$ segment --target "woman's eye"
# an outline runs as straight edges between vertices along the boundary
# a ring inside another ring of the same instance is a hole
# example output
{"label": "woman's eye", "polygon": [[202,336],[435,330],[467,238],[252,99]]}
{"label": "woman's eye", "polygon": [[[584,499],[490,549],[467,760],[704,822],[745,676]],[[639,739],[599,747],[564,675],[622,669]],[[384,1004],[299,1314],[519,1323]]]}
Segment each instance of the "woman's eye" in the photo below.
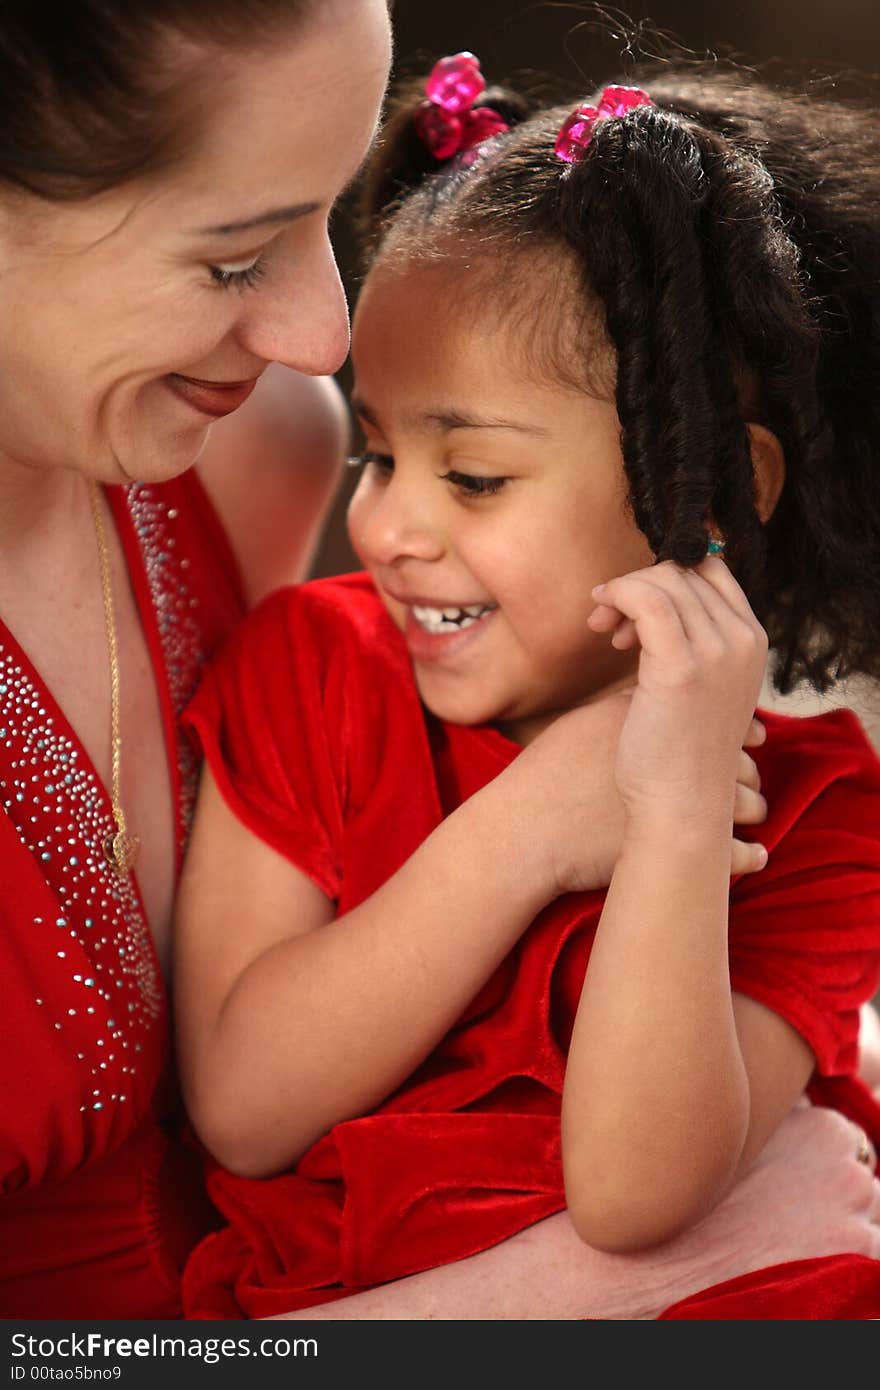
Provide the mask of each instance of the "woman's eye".
{"label": "woman's eye", "polygon": [[441,476],[468,497],[490,496],[498,493],[510,479],[503,476],[492,476],[470,475],[451,470]]}
{"label": "woman's eye", "polygon": [[367,451],[357,455],[350,457],[348,461],[350,467],[363,468],[372,467],[375,471],[385,475],[390,475],[394,468],[394,461],[392,456],[373,451]]}
{"label": "woman's eye", "polygon": [[209,267],[212,278],[221,288],[235,287],[241,290],[253,287],[265,272],[265,264],[261,254],[255,260],[244,262]]}

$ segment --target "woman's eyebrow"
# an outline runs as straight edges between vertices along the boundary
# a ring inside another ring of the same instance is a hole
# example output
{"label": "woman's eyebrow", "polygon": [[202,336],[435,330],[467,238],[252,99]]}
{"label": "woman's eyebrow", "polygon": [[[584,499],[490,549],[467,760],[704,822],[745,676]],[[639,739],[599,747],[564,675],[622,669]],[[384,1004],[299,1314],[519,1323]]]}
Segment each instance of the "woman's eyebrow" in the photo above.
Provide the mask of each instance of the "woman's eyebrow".
{"label": "woman's eyebrow", "polygon": [[194,235],[204,236],[211,235],[225,235],[252,229],[258,227],[292,221],[317,211],[320,204],[313,202],[285,206],[262,213],[250,218],[195,230]]}

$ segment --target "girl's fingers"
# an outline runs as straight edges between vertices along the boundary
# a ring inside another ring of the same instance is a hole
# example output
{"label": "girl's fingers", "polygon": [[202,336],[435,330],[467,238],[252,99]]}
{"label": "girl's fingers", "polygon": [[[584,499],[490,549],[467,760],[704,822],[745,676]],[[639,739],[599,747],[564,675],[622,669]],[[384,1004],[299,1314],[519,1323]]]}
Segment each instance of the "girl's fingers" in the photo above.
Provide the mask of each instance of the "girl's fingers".
{"label": "girl's fingers", "polygon": [[745,594],[726,563],[720,557],[710,556],[701,562],[694,571],[719,594],[734,611],[751,624],[755,624],[757,620]]}
{"label": "girl's fingers", "polygon": [[735,824],[744,825],[750,825],[761,824],[766,819],[768,810],[767,803],[761,793],[743,785],[738,782],[735,789],[733,820]]}
{"label": "girl's fingers", "polygon": [[700,641],[705,642],[713,636],[714,624],[699,594],[695,575],[665,562],[653,567],[616,578],[592,591],[599,605],[588,621],[595,631],[614,631],[613,644],[617,647],[634,645],[628,629],[618,635],[623,620],[628,619],[634,626],[637,640],[649,655],[684,653],[685,646]]}
{"label": "girl's fingers", "polygon": [[733,670],[763,669],[767,652],[767,637],[739,587],[722,561],[704,562],[698,571],[682,570],[670,562],[615,578],[592,590],[597,606],[587,620],[593,631],[609,633],[613,648],[622,652],[640,645],[645,656],[663,664],[668,675],[690,679],[701,659],[708,660],[717,673],[720,663],[730,662]]}
{"label": "girl's fingers", "polygon": [[[589,621],[594,630],[617,633],[621,618],[629,618],[637,628],[652,621],[652,613],[662,613],[661,594],[673,605],[686,636],[691,642],[716,641],[720,633],[737,631],[744,637],[741,614],[730,605],[719,591],[695,570],[683,570],[671,562],[663,562],[650,568],[615,578],[592,592],[598,605]],[[628,635],[622,635],[614,644],[632,645]],[[756,620],[751,616],[750,633],[758,627]]]}
{"label": "girl's fingers", "polygon": [[761,790],[761,783],[760,774],[754,761],[747,752],[741,750],[737,772],[737,782],[757,792]]}
{"label": "girl's fingers", "polygon": [[766,728],[758,717],[754,717],[752,720],[744,740],[743,747],[748,748],[762,746],[766,740]]}
{"label": "girl's fingers", "polygon": [[[723,561],[713,559],[709,572],[703,573],[707,561],[694,569],[683,571],[669,561],[656,567],[657,571],[668,570],[680,580],[685,580],[694,598],[698,599],[710,622],[717,629],[749,640],[759,633],[763,633],[742,590]],[[717,583],[710,582],[713,576],[717,579]]]}
{"label": "girl's fingers", "polygon": [[754,873],[758,872],[765,867],[768,857],[765,849],[761,844],[740,841],[736,839],[732,840],[730,876]]}
{"label": "girl's fingers", "polygon": [[635,625],[631,619],[625,618],[620,621],[618,626],[614,631],[610,641],[617,650],[629,650],[638,644],[638,637]]}
{"label": "girl's fingers", "polygon": [[[589,615],[587,620],[589,625],[596,631],[609,632],[618,627],[624,620],[623,614],[614,605],[597,602],[596,606]],[[594,595],[599,591],[594,590]]]}
{"label": "girl's fingers", "polygon": [[693,643],[713,638],[717,629],[729,616],[729,611],[715,592],[692,571],[683,570],[671,562],[663,562],[646,572],[646,578],[661,589],[675,605],[688,639]]}
{"label": "girl's fingers", "polygon": [[651,656],[670,655],[686,656],[688,646],[687,634],[676,603],[663,586],[650,579],[651,571],[642,571],[617,578],[595,588],[592,594],[598,605],[587,619],[588,625],[596,631],[611,631],[618,627],[621,618],[628,618],[634,623],[638,640],[644,651]]}

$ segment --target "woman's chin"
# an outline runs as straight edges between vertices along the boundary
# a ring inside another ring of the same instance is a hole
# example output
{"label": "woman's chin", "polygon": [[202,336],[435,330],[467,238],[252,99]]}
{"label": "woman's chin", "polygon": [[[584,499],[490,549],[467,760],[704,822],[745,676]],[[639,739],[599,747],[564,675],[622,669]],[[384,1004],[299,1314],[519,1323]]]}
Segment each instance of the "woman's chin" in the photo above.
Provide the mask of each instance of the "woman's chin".
{"label": "woman's chin", "polygon": [[179,430],[172,433],[164,432],[162,437],[143,442],[139,447],[115,451],[116,469],[121,476],[117,480],[126,483],[153,483],[162,482],[182,474],[195,464],[203,451],[208,437],[210,425],[206,424],[196,429]]}

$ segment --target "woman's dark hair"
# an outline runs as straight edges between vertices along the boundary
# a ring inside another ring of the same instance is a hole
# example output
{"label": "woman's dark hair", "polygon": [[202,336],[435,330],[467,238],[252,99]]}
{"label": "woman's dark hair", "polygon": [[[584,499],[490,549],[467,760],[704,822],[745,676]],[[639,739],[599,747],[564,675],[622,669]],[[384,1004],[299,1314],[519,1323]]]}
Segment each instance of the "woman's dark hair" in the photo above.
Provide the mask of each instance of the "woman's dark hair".
{"label": "woman's dark hair", "polygon": [[[567,291],[585,315],[598,301],[616,358],[616,397],[630,505],[657,558],[692,566],[704,556],[710,518],[725,536],[728,558],[770,636],[776,659],[775,682],[784,691],[805,677],[818,689],[852,672],[880,675],[880,147],[876,110],[768,87],[747,73],[668,69],[625,79],[647,89],[655,103],[597,125],[585,158],[567,167],[554,158],[555,137],[571,106],[538,111],[469,156],[441,167],[413,133],[413,92],[393,111],[365,179],[362,215],[374,248],[405,260],[464,246],[475,278],[503,264],[508,302],[527,258],[532,267],[521,283],[540,291],[541,252],[563,252],[575,271]],[[757,517],[746,419],[775,433],[786,454],[786,481],[776,512],[765,527]],[[509,125],[522,117],[516,99],[495,90],[480,100],[506,112]]]}
{"label": "woman's dark hair", "polygon": [[3,0],[0,16],[0,184],[55,200],[82,199],[173,162],[192,133],[193,62],[173,50],[168,39],[177,35],[191,44],[258,48],[298,22],[318,0],[68,0],[54,5],[33,0]]}

